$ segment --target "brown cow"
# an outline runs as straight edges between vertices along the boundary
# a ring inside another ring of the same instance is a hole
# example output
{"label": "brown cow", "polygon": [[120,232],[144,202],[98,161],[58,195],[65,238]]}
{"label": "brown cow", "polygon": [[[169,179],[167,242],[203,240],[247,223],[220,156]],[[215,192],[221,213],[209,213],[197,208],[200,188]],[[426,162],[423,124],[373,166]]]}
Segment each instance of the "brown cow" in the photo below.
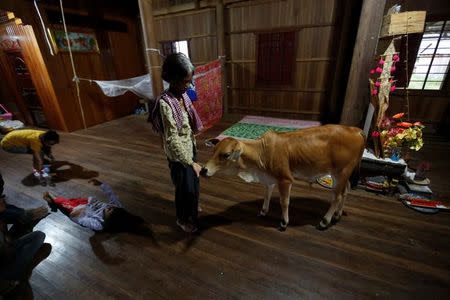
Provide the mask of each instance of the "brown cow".
{"label": "brown cow", "polygon": [[330,224],[332,220],[337,222],[341,216],[349,179],[355,168],[359,165],[365,145],[365,139],[361,129],[340,125],[326,125],[290,132],[278,133],[270,131],[257,140],[245,141],[230,138],[226,138],[219,142],[217,139],[210,140],[210,144],[215,144],[214,154],[206,164],[202,173],[209,178],[219,171],[225,171],[230,175],[236,175],[248,182],[259,182],[267,186],[267,190],[260,215],[266,215],[274,186],[278,184],[282,214],[280,230],[285,230],[289,221],[288,210],[291,188],[294,178],[307,181],[311,183],[321,176],[329,174],[334,178],[333,198],[329,209],[318,226],[319,229],[326,229]]}

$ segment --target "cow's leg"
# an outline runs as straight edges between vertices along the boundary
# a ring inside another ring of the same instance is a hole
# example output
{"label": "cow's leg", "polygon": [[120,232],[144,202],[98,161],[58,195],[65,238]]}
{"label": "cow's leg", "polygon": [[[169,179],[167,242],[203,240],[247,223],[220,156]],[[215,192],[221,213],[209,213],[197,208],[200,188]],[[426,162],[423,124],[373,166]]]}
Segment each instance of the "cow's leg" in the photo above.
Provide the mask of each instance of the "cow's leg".
{"label": "cow's leg", "polygon": [[321,230],[324,230],[328,228],[330,224],[331,220],[332,217],[337,208],[340,201],[342,201],[342,194],[336,190],[335,190],[333,194],[333,198],[331,202],[331,204],[327,212],[323,218],[322,219],[317,228]]}
{"label": "cow's leg", "polygon": [[345,190],[351,170],[350,167],[346,169],[342,170],[342,172],[333,177],[336,182],[334,190],[333,197],[331,204],[327,212],[319,224],[317,229],[323,230],[329,227],[332,217],[336,211],[340,203],[343,205],[343,194]]}
{"label": "cow's leg", "polygon": [[342,216],[344,203],[346,199],[350,185],[350,184],[348,181],[347,183],[343,193],[341,194],[342,196],[340,200],[337,208],[333,216],[332,221],[334,222],[338,222]]}
{"label": "cow's leg", "polygon": [[289,222],[289,213],[288,213],[290,197],[290,193],[292,185],[292,181],[282,181],[278,183],[278,184],[280,196],[280,202],[282,213],[282,221],[281,219],[279,230],[281,231],[285,231]]}
{"label": "cow's leg", "polygon": [[270,202],[275,184],[269,184],[271,185],[266,185],[266,193],[262,209],[259,214],[261,216],[266,216],[267,212],[268,214]]}

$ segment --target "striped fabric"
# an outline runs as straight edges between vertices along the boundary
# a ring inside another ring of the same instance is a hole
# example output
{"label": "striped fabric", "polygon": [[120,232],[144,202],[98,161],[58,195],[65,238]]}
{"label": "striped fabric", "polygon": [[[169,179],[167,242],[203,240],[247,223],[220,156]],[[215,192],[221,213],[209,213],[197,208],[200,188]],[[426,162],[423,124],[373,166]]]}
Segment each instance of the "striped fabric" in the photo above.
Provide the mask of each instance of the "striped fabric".
{"label": "striped fabric", "polygon": [[[182,125],[182,108],[179,101],[170,92],[166,91],[157,99],[152,111],[150,115],[154,131],[160,134],[163,132],[162,120],[161,118],[159,101],[165,101],[171,107],[176,124],[178,129],[181,129]],[[203,129],[203,125],[201,120],[191,101],[185,92],[182,96],[184,106],[189,116],[190,125],[192,130],[195,134],[199,132]]]}

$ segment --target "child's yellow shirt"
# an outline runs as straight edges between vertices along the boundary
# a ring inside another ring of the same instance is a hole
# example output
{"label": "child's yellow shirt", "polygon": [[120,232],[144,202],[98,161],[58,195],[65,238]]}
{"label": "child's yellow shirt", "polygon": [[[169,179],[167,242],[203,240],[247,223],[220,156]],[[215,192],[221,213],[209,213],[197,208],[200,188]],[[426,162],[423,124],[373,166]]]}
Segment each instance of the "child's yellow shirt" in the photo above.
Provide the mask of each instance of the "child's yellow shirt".
{"label": "child's yellow shirt", "polygon": [[27,129],[21,130],[15,130],[10,132],[2,139],[1,143],[1,147],[5,149],[12,148],[30,148],[34,152],[39,153],[42,148],[42,143],[40,139],[41,135],[42,135],[46,132],[41,130]]}

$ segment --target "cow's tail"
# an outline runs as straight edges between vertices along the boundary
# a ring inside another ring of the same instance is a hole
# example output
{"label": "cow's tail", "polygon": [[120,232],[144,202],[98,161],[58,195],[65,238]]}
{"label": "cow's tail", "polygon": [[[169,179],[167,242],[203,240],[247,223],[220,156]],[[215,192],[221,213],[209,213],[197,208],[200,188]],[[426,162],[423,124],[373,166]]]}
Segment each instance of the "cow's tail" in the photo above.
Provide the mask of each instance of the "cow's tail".
{"label": "cow's tail", "polygon": [[366,142],[366,138],[365,134],[361,131],[360,135],[361,134],[363,138],[363,142],[360,150],[358,163],[355,167],[349,179],[350,183],[352,189],[356,187],[358,183],[360,175],[360,170],[361,162],[363,154],[365,147]]}

